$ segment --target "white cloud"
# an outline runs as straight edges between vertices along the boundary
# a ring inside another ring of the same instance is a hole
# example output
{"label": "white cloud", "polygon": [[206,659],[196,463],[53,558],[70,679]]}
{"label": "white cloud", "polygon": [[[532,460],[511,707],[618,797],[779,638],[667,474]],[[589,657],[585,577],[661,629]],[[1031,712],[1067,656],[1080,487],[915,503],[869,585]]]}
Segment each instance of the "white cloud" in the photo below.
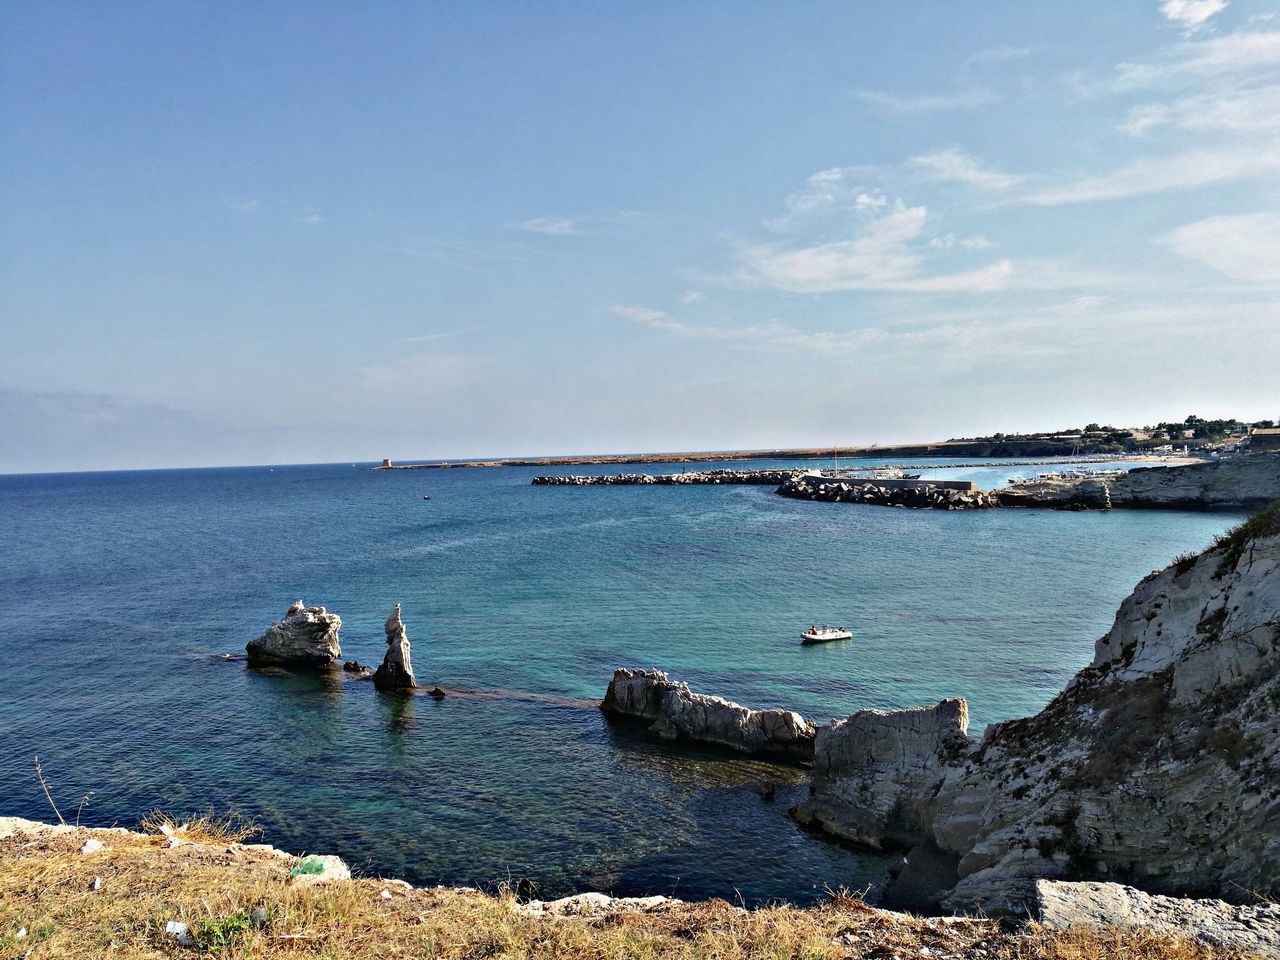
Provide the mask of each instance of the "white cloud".
{"label": "white cloud", "polygon": [[1280,65],[1280,31],[1240,31],[1221,36],[1173,45],[1163,56],[1151,61],[1119,64],[1110,86],[1112,90],[1120,92],[1147,87],[1191,82],[1199,78],[1227,76],[1257,71],[1265,71]]}
{"label": "white cloud", "polygon": [[960,146],[951,146],[933,152],[914,156],[907,160],[907,166],[922,171],[932,179],[963,184],[986,190],[997,190],[1006,189],[1023,181],[1024,177],[987,169],[975,158]]}
{"label": "white cloud", "polygon": [[574,220],[568,218],[546,217],[539,217],[517,222],[510,222],[505,225],[506,229],[550,236],[573,236],[580,235],[584,232]]}
{"label": "white cloud", "polygon": [[1202,26],[1212,17],[1226,8],[1229,0],[1163,0],[1159,10],[1169,19],[1187,28],[1194,29]]}
{"label": "white cloud", "polygon": [[864,217],[860,233],[852,239],[795,248],[777,244],[757,245],[741,253],[742,269],[738,279],[749,284],[798,293],[818,293],[849,290],[882,290],[920,292],[971,292],[996,290],[1005,286],[1013,270],[1009,260],[998,261],[981,269],[947,275],[927,276],[919,250],[911,244],[921,238],[928,216],[927,207],[906,207],[898,203],[886,213]]}
{"label": "white cloud", "polygon": [[969,250],[987,249],[995,245],[983,235],[974,235],[966,237],[958,237],[953,233],[949,233],[943,236],[931,238],[928,242],[929,247],[937,249],[948,249],[956,247]]}
{"label": "white cloud", "polygon": [[1083,178],[1028,194],[1019,201],[1039,206],[1050,206],[1134,197],[1172,190],[1191,189],[1228,181],[1272,175],[1280,170],[1280,143],[1270,142],[1265,144],[1244,143],[1157,157],[1141,158],[1108,173]]}
{"label": "white cloud", "polygon": [[1182,256],[1199,261],[1232,278],[1249,282],[1280,286],[1280,214],[1272,211],[1246,215],[1216,216],[1184,225],[1171,232],[1164,240],[1172,250]]}
{"label": "white cloud", "polygon": [[1202,93],[1170,101],[1138,105],[1132,108],[1120,128],[1125,132],[1138,137],[1162,128],[1173,128],[1197,133],[1224,132],[1245,135],[1266,132],[1280,132],[1280,85],[1266,85],[1222,92]]}
{"label": "white cloud", "polygon": [[688,305],[700,302],[704,300],[705,296],[702,292],[694,290],[687,290],[679,298],[681,304]]}
{"label": "white cloud", "polygon": [[309,213],[299,218],[299,222],[309,226],[318,226],[326,223],[326,218],[316,213]]}
{"label": "white cloud", "polygon": [[837,214],[862,212],[881,209],[889,202],[878,190],[868,188],[861,182],[874,173],[866,167],[827,168],[808,177],[803,187],[787,197],[785,214],[765,221],[765,227],[775,232],[787,232],[801,228],[810,222]]}
{"label": "white cloud", "polygon": [[856,93],[857,97],[864,102],[896,114],[911,114],[950,110],[973,109],[991,104],[999,98],[988,88],[981,86],[972,86],[952,91],[932,94],[901,95],[878,91],[863,90]]}

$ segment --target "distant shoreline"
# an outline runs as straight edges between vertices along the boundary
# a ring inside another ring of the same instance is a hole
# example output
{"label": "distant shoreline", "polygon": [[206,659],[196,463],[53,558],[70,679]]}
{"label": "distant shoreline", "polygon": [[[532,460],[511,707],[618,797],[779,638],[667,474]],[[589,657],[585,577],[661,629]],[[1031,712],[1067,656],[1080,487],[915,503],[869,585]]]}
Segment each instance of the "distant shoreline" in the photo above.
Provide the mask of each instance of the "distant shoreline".
{"label": "distant shoreline", "polygon": [[1047,451],[1043,442],[1010,442],[999,445],[999,452],[993,452],[991,443],[984,441],[946,441],[937,443],[873,446],[810,448],[787,448],[770,450],[686,452],[509,458],[465,461],[428,461],[400,464],[390,462],[369,468],[375,471],[463,468],[583,466],[588,465],[621,465],[675,463],[700,463],[733,461],[841,458],[856,459],[891,457],[976,457],[1005,460],[1034,457],[1074,457],[1082,462],[1112,462],[1138,459],[1187,463],[1199,461],[1194,457],[1137,452],[1129,453],[1079,453],[1064,443],[1060,451]]}

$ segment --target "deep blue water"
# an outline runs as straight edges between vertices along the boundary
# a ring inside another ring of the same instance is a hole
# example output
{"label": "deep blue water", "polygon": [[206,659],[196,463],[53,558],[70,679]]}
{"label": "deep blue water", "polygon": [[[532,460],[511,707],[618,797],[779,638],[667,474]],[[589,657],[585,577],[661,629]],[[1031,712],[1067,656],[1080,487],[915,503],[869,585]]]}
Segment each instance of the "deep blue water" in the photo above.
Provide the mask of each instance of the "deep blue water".
{"label": "deep blue water", "polygon": [[[1181,551],[1200,547],[1239,516],[1174,512],[929,511],[800,502],[774,496],[770,487],[530,487],[531,468],[386,472],[327,465],[0,477],[0,813],[51,818],[31,767],[37,752],[64,815],[91,789],[85,823],[134,825],[145,811],[234,810],[259,819],[270,842],[289,849],[338,853],[360,869],[420,881],[479,884],[530,877],[549,895],[577,889],[806,901],[839,884],[860,887],[879,878],[886,861],[801,831],[785,814],[803,793],[799,770],[659,746],[609,726],[582,698],[600,697],[615,666],[660,666],[695,686],[757,707],[790,706],[820,720],[865,707],[900,708],[966,695],[975,726],[1036,712],[1091,655],[1093,642],[1137,580]],[[341,613],[343,654],[376,665],[385,648],[381,622],[401,602],[420,681],[507,694],[434,700],[381,694],[344,676],[258,671],[216,655],[239,652],[298,597]],[[797,634],[812,622],[844,623],[857,634],[851,642],[801,649]],[[1022,470],[1000,466],[938,472],[994,486]],[[762,779],[787,783],[768,802],[747,786]]]}

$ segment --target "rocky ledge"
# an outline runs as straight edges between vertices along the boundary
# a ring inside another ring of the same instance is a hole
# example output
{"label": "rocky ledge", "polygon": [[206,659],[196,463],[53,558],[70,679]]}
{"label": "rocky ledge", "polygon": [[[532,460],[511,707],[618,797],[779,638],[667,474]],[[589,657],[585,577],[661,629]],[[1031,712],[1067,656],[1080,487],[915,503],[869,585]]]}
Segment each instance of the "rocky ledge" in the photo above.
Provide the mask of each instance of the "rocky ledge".
{"label": "rocky ledge", "polygon": [[955,489],[923,482],[911,486],[893,487],[877,483],[873,480],[837,480],[800,474],[789,477],[776,491],[779,495],[799,499],[827,502],[868,504],[912,508],[927,508],[951,510],[982,509],[1000,506],[1000,499],[988,491]]}
{"label": "rocky ledge", "polygon": [[327,612],[324,606],[307,607],[302,600],[297,600],[290,606],[282,620],[275,623],[260,637],[247,643],[246,649],[250,663],[269,664],[288,664],[327,667],[342,655],[339,640],[340,616]]}
{"label": "rocky ledge", "polygon": [[1256,509],[1280,498],[1280,454],[1260,453],[1213,462],[1179,466],[1166,466],[1134,469],[1118,477],[1050,478],[1024,481],[999,490],[998,499],[1005,506],[1044,506],[1073,509],[1118,507],[1196,509]]}
{"label": "rocky ledge", "polygon": [[691,692],[687,684],[670,679],[661,671],[618,669],[609,684],[601,708],[609,716],[647,722],[649,732],[664,740],[680,740],[721,746],[744,753],[777,755],[805,761],[812,759],[816,726],[797,713],[785,710],[753,710],[719,697]]}
{"label": "rocky ledge", "polygon": [[935,707],[885,714],[867,711],[817,731],[811,799],[795,811],[800,818],[862,843],[911,846],[899,883],[936,891],[931,898],[948,909],[1022,914],[1035,900],[1037,879],[1122,881],[1152,892],[1177,896],[1214,894],[1230,901],[1280,894],[1280,509],[1277,502],[1205,551],[1148,576],[1120,606],[1112,628],[1096,642],[1094,659],[1036,716],[991,726],[977,742],[966,738],[963,702],[945,701]]}

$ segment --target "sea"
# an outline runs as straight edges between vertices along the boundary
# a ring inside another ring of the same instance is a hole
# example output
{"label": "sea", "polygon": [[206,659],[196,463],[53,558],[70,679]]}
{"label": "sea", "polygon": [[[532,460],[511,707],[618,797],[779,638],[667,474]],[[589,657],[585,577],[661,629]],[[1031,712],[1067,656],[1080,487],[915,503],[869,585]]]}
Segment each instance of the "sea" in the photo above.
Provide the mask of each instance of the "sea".
{"label": "sea", "polygon": [[[631,726],[613,727],[596,707],[616,667],[658,667],[693,687],[757,708],[791,707],[822,723],[864,708],[903,709],[962,695],[969,702],[972,729],[1037,712],[1092,655],[1093,645],[1138,579],[1240,521],[1240,514],[1170,511],[918,510],[786,500],[764,486],[531,487],[532,467],[381,471],[349,464],[0,476],[0,815],[55,819],[35,769],[37,755],[51,798],[68,822],[135,827],[148,811],[236,813],[257,822],[263,841],[294,852],[336,853],[363,874],[490,889],[505,883],[547,897],[585,890],[743,902],[813,902],[840,888],[876,890],[893,855],[859,850],[798,826],[787,813],[807,792],[804,769],[652,741]],[[376,666],[385,651],[384,618],[400,602],[419,682],[468,692],[442,699],[381,693],[349,674],[249,668],[243,649],[297,599],[340,613],[343,656]],[[993,487],[1049,468],[989,461],[974,467],[933,460],[930,475]],[[813,623],[847,626],[853,640],[802,648],[798,635]],[[618,472],[613,465],[557,472]]]}

